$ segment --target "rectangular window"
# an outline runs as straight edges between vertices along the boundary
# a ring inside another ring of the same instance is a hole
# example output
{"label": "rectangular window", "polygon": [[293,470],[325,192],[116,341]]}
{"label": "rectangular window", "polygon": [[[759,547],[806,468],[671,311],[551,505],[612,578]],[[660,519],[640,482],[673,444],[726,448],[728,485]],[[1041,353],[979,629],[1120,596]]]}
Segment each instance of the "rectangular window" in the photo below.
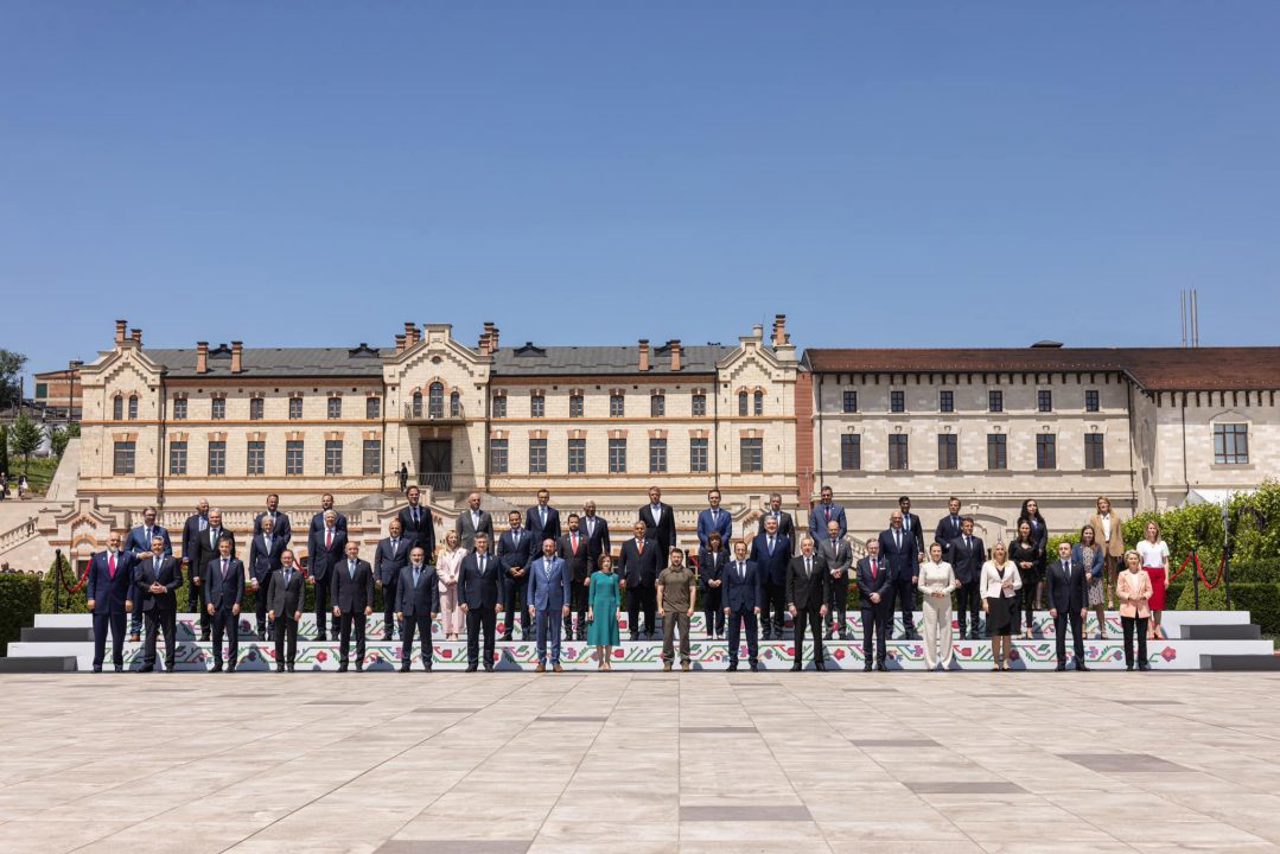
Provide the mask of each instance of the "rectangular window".
{"label": "rectangular window", "polygon": [[890,410],[894,413],[900,413],[905,412],[905,393],[899,390],[897,391],[891,391]]}
{"label": "rectangular window", "polygon": [[138,417],[139,398],[136,395],[134,396],[130,396],[128,403],[128,418],[135,421]]}
{"label": "rectangular window", "polygon": [[690,471],[694,473],[704,473],[709,471],[709,439],[696,437],[690,439]]}
{"label": "rectangular window", "polygon": [[764,395],[762,391],[755,391],[753,398],[753,414],[756,416],[762,416],[764,413]]}
{"label": "rectangular window", "polygon": [[530,474],[545,474],[547,470],[547,440],[543,438],[530,438],[528,450],[529,455],[528,470]]}
{"label": "rectangular window", "polygon": [[326,440],[325,445],[325,472],[326,476],[342,475],[343,465],[343,440]]}
{"label": "rectangular window", "polygon": [[650,438],[649,443],[649,469],[650,473],[666,473],[668,469],[667,462],[667,440],[664,438]]}
{"label": "rectangular window", "polygon": [[889,439],[889,470],[909,470],[908,436],[904,434],[890,434]]}
{"label": "rectangular window", "polygon": [[378,420],[381,416],[381,398],[377,397],[368,397],[366,400],[366,420]]}
{"label": "rectangular window", "polygon": [[1102,470],[1105,466],[1104,435],[1099,433],[1090,433],[1085,435],[1085,468],[1089,470]]}
{"label": "rectangular window", "polygon": [[175,397],[173,401],[173,416],[174,420],[186,420],[188,416],[188,402],[186,397]]}
{"label": "rectangular window", "polygon": [[208,467],[207,471],[209,476],[225,476],[226,472],[226,445],[225,441],[211,441],[208,446]]}
{"label": "rectangular window", "polygon": [[586,442],[585,438],[570,438],[568,441],[568,473],[573,474],[582,474],[586,473]]}
{"label": "rectangular window", "polygon": [[287,440],[286,447],[285,472],[287,476],[299,476],[303,475],[304,469],[304,442],[301,440]]}
{"label": "rectangular window", "polygon": [[665,414],[665,395],[659,394],[653,394],[651,397],[651,417],[663,417]]}
{"label": "rectangular window", "polygon": [[841,434],[841,470],[848,471],[856,471],[861,469],[861,434]]}
{"label": "rectangular window", "polygon": [[1044,470],[1051,470],[1056,468],[1056,435],[1051,433],[1043,433],[1036,436],[1037,469]]}
{"label": "rectangular window", "polygon": [[339,420],[342,416],[342,399],[339,397],[329,397],[327,403],[327,417],[331,420]]}
{"label": "rectangular window", "polygon": [[376,476],[381,474],[381,439],[368,439],[363,441],[363,464],[362,468],[364,476]]}
{"label": "rectangular window", "polygon": [[289,414],[288,416],[290,420],[301,420],[303,413],[303,401],[301,397],[291,397],[289,400]]}
{"label": "rectangular window", "polygon": [[624,395],[618,394],[612,394],[610,397],[610,417],[615,418],[623,417],[625,413],[625,399]]}
{"label": "rectangular window", "polygon": [[745,473],[757,473],[763,471],[763,439],[743,437],[740,441],[740,472]]}
{"label": "rectangular window", "polygon": [[1052,390],[1038,390],[1037,397],[1038,411],[1042,413],[1048,413],[1053,411],[1052,394]]}
{"label": "rectangular window", "polygon": [[490,440],[490,472],[494,474],[507,474],[509,469],[508,439],[501,439],[495,438]]}
{"label": "rectangular window", "polygon": [[952,413],[955,411],[954,402],[954,392],[951,390],[941,390],[939,393],[939,411],[943,413]]}
{"label": "rectangular window", "polygon": [[250,398],[250,420],[262,420],[264,416],[264,399],[259,397]]}
{"label": "rectangular window", "polygon": [[532,418],[540,418],[545,417],[545,396],[540,394],[532,394],[530,400],[531,408],[530,413]]}
{"label": "rectangular window", "polygon": [[250,476],[257,475],[263,475],[265,472],[265,442],[261,441],[250,441],[247,443],[246,468],[246,474]]}
{"label": "rectangular window", "polygon": [[118,475],[133,475],[135,471],[136,447],[135,442],[114,442],[114,457],[113,474]]}
{"label": "rectangular window", "polygon": [[627,460],[627,440],[624,438],[610,438],[608,445],[608,463],[609,473],[625,473]]}
{"label": "rectangular window", "polygon": [[987,434],[987,468],[994,471],[1007,469],[1007,434]]}
{"label": "rectangular window", "polygon": [[499,395],[494,397],[492,402],[494,418],[503,418],[507,417],[507,397],[504,395]]}
{"label": "rectangular window", "polygon": [[692,415],[695,417],[704,417],[707,413],[707,399],[705,394],[694,394],[692,397]]}
{"label": "rectangular window", "polygon": [[1248,448],[1248,424],[1215,424],[1213,430],[1214,442],[1215,464],[1226,465],[1243,465],[1249,463]]}
{"label": "rectangular window", "polygon": [[1092,389],[1085,392],[1085,408],[1087,412],[1100,412],[1100,397],[1098,391]]}
{"label": "rectangular window", "polygon": [[1000,390],[989,390],[989,411],[995,413],[1003,412],[1003,392]]}
{"label": "rectangular window", "polygon": [[169,474],[173,476],[185,476],[187,473],[187,441],[175,441],[170,443],[169,462]]}
{"label": "rectangular window", "polygon": [[216,420],[224,420],[226,416],[226,399],[222,397],[216,397],[211,400],[211,419]]}
{"label": "rectangular window", "polygon": [[36,383],[35,399],[43,400],[48,398],[48,383]]}
{"label": "rectangular window", "polygon": [[858,410],[858,394],[857,390],[847,389],[843,391],[842,402],[842,411],[845,413],[856,413]]}
{"label": "rectangular window", "polygon": [[938,470],[958,470],[958,437],[954,434],[938,434]]}
{"label": "rectangular window", "polygon": [[584,416],[584,399],[582,395],[575,394],[570,396],[569,401],[569,418],[580,418]]}

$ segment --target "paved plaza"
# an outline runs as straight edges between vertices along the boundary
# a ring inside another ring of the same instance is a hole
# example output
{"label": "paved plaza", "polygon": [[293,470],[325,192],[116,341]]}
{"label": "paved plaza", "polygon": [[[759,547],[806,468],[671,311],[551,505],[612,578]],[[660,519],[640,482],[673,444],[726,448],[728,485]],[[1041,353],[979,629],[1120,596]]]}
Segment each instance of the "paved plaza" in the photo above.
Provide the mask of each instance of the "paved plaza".
{"label": "paved plaza", "polygon": [[1280,676],[1247,673],[795,674],[785,673],[429,674],[35,674],[0,678],[0,850],[7,852],[326,852],[708,851],[990,851],[1271,850],[1280,840]]}

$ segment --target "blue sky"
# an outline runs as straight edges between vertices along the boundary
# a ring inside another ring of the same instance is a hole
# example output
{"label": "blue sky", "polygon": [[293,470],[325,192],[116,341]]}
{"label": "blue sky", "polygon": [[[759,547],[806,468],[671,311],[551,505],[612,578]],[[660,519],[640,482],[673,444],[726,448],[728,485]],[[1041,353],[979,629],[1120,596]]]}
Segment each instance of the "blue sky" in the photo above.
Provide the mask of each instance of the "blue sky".
{"label": "blue sky", "polygon": [[1273,2],[891,2],[129,3],[9,1],[0,6],[0,278],[7,320],[0,345],[29,354],[32,369],[52,369],[109,345],[114,318],[127,317],[154,347],[243,339],[248,346],[389,344],[403,321],[448,322],[470,343],[485,319],[498,322],[504,344],[729,340],[782,311],[801,346],[1024,346],[1047,336],[1075,345],[1178,345],[1178,290],[1200,288],[1202,344],[1277,344],[1280,244],[1280,4]]}

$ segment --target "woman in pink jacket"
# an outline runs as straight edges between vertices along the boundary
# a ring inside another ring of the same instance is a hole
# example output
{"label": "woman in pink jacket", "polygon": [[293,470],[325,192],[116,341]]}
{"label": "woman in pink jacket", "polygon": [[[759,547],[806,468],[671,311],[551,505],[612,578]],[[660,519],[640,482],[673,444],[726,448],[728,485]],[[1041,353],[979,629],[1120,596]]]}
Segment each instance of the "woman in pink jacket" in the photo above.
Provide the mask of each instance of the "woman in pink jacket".
{"label": "woman in pink jacket", "polygon": [[1151,612],[1150,601],[1153,591],[1152,581],[1148,573],[1142,566],[1142,560],[1137,550],[1129,550],[1124,554],[1125,569],[1117,574],[1116,591],[1123,630],[1126,670],[1134,670],[1134,653],[1133,649],[1135,630],[1137,637],[1137,664],[1140,671],[1149,670],[1147,651],[1147,627]]}
{"label": "woman in pink jacket", "polygon": [[442,625],[446,641],[457,641],[463,624],[463,620],[458,593],[461,563],[468,551],[459,546],[459,537],[456,531],[450,530],[446,535],[444,543],[439,547],[436,559]]}

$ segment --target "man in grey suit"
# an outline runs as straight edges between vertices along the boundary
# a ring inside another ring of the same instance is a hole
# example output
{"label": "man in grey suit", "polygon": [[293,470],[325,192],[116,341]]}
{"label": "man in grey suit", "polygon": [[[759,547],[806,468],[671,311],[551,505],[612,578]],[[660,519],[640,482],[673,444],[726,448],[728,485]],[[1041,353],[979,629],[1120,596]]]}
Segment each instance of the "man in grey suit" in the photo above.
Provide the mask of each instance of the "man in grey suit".
{"label": "man in grey suit", "polygon": [[372,613],[374,583],[370,565],[359,558],[359,544],[349,540],[346,546],[346,558],[331,569],[333,613],[339,620],[339,672],[347,672],[351,637],[354,628],[356,643],[356,671],[362,671],[366,650],[366,633],[367,619]]}
{"label": "man in grey suit", "polygon": [[847,640],[847,602],[850,580],[849,573],[853,559],[851,546],[840,533],[840,521],[834,518],[826,524],[827,536],[818,541],[818,553],[828,570],[831,580],[828,607],[829,622],[825,635],[825,640],[831,640],[834,632],[838,632],[838,636],[841,641]]}
{"label": "man in grey suit", "polygon": [[281,554],[281,567],[274,571],[268,588],[268,617],[273,625],[277,672],[293,672],[296,658],[298,629],[303,613],[306,585],[303,574],[295,564],[294,552],[286,548]]}
{"label": "man in grey suit", "polygon": [[[373,572],[376,586],[383,590],[384,604],[384,641],[393,640],[393,626],[397,625],[395,614],[400,571],[408,562],[411,543],[402,536],[402,525],[398,518],[393,518],[389,524],[389,536],[379,541],[375,550]],[[400,631],[403,637],[403,626],[399,625]]]}
{"label": "man in grey suit", "polygon": [[481,509],[481,495],[477,492],[472,492],[468,497],[468,508],[459,515],[455,523],[455,529],[458,534],[460,545],[469,551],[473,549],[476,533],[485,533],[491,542],[495,541],[492,517],[488,512]]}
{"label": "man in grey suit", "polygon": [[550,537],[543,539],[541,557],[532,560],[529,567],[528,610],[535,623],[536,641],[538,660],[536,672],[541,673],[546,671],[549,641],[552,668],[557,673],[562,671],[560,660],[562,629],[562,619],[570,614],[571,574],[565,561],[556,556],[556,541]]}

